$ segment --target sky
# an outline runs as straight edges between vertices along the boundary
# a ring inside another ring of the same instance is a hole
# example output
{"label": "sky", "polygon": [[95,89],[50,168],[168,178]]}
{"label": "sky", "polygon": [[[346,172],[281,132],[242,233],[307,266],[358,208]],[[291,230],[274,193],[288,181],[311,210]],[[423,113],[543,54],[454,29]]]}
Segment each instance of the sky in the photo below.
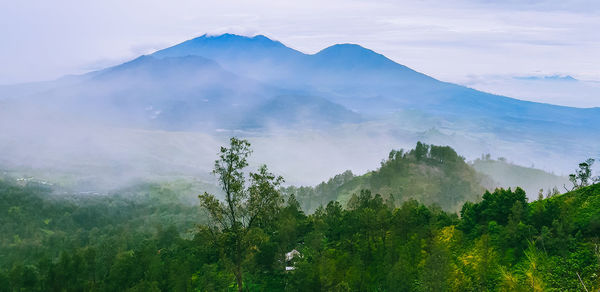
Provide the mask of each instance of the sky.
{"label": "sky", "polygon": [[[225,0],[216,1],[184,0],[180,1],[128,0],[79,1],[75,0],[0,0],[0,84],[8,84],[49,80],[68,74],[78,74],[107,67],[204,34],[236,33],[246,35],[264,34],[304,53],[314,53],[335,43],[356,43],[381,53],[397,62],[439,79],[462,84],[483,90],[529,100],[583,107],[600,106],[600,1],[590,0],[500,0],[418,0],[410,1],[388,0],[305,0],[301,1]],[[580,82],[563,87],[559,82],[547,87],[548,80],[522,79],[522,76],[573,76]]]}

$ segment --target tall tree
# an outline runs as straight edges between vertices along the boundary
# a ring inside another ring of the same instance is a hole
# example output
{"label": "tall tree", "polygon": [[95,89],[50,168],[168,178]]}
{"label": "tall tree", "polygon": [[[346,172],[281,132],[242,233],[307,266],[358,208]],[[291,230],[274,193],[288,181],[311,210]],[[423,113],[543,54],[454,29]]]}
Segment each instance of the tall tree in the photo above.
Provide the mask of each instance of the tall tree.
{"label": "tall tree", "polygon": [[239,292],[243,290],[243,273],[242,266],[249,253],[249,249],[252,244],[251,239],[247,238],[248,232],[254,228],[259,228],[269,223],[279,211],[283,200],[278,188],[283,181],[282,177],[271,174],[265,165],[261,166],[256,173],[250,173],[250,183],[247,187],[246,178],[243,171],[248,165],[247,159],[251,153],[250,144],[247,140],[232,137],[229,147],[221,147],[219,157],[215,162],[213,173],[217,176],[220,185],[225,194],[225,201],[220,201],[213,194],[205,193],[199,196],[202,205],[209,213],[213,223],[212,227],[221,234],[220,238],[224,241],[224,258],[234,275]]}

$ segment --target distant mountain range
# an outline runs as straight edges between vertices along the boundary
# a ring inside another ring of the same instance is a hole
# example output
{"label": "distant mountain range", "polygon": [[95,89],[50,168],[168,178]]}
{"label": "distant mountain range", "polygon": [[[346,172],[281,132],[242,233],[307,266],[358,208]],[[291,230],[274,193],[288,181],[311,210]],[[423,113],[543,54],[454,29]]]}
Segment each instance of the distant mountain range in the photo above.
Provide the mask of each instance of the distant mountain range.
{"label": "distant mountain range", "polygon": [[105,110],[111,114],[111,118],[143,127],[194,130],[212,128],[240,129],[265,127],[271,124],[286,125],[301,124],[315,127],[357,122],[367,119],[381,119],[401,110],[416,110],[455,123],[476,121],[474,127],[503,132],[511,130],[515,134],[531,135],[543,129],[569,135],[600,129],[600,108],[580,109],[528,102],[490,94],[437,80],[393,61],[380,54],[355,44],[342,44],[334,45],[312,55],[302,53],[264,36],[247,37],[230,34],[217,36],[202,36],[117,66],[71,78],[69,82],[60,79],[50,89],[32,92],[28,98],[38,99],[38,103],[77,111],[88,111],[96,118],[106,117]]}
{"label": "distant mountain range", "polygon": [[[527,149],[521,156],[558,157],[568,153],[571,161],[600,154],[596,146],[600,144],[600,108],[577,108],[530,102],[487,93],[450,83],[440,81],[411,69],[373,51],[354,44],[339,44],[328,47],[315,54],[305,54],[261,35],[252,37],[224,34],[217,36],[202,36],[116,66],[78,76],[71,76],[50,82],[0,87],[0,115],[7,121],[38,121],[45,124],[60,120],[68,124],[89,122],[95,125],[148,130],[187,131],[210,133],[237,131],[261,134],[275,129],[342,131],[384,132],[392,136],[407,132],[429,143],[443,144],[447,141],[462,153],[478,155],[484,151],[506,156],[502,151],[518,152]],[[482,147],[474,147],[472,141],[481,141]]]}
{"label": "distant mountain range", "polygon": [[307,55],[289,48],[280,43],[261,36],[250,38],[226,34],[219,36],[203,36],[157,52],[152,56],[163,57],[203,56],[216,61],[229,71],[258,80],[262,82],[321,96],[368,117],[380,118],[392,112],[405,109],[414,109],[437,116],[441,116],[452,121],[477,120],[479,124],[499,129],[512,128],[529,134],[537,132],[541,128],[570,133],[582,126],[586,130],[600,129],[600,108],[586,109],[579,109],[528,102],[485,93],[453,84],[442,82],[396,63],[382,55],[357,45],[349,44],[340,44],[329,47],[313,55]]}
{"label": "distant mountain range", "polygon": [[551,75],[549,76],[517,76],[512,78],[522,80],[543,81],[558,81],[575,82],[580,81],[569,75]]}

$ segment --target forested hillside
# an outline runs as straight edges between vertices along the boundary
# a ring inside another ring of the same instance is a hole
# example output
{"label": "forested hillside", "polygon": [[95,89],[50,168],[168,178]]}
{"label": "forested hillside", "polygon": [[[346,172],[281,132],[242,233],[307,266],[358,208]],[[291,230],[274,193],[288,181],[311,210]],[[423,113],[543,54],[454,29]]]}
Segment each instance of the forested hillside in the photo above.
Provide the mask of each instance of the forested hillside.
{"label": "forested hillside", "polygon": [[[529,203],[523,189],[498,189],[493,192],[483,192],[480,200],[466,203],[455,213],[408,198],[400,202],[367,189],[353,193],[345,205],[333,200],[309,215],[304,213],[295,195],[285,196],[278,190],[283,178],[274,175],[264,166],[246,176],[243,171],[248,165],[249,143],[232,138],[231,148],[223,147],[215,164],[215,172],[225,192],[223,201],[207,193],[199,196],[200,207],[177,195],[179,191],[165,186],[147,185],[104,196],[80,197],[53,194],[47,187],[33,184],[23,186],[6,179],[0,181],[0,221],[3,235],[0,241],[0,291],[369,291],[595,291],[600,288],[600,211],[600,185],[580,186],[574,191]],[[443,163],[456,153],[438,154],[436,146],[419,153],[423,145],[407,153],[393,152],[380,171],[412,159],[412,167],[420,167],[415,159],[430,159],[429,163]],[[393,181],[381,176],[378,187]]]}
{"label": "forested hillside", "polygon": [[415,199],[426,205],[436,204],[445,210],[458,211],[464,202],[478,200],[485,189],[493,185],[491,178],[479,174],[460,156],[451,147],[431,145],[418,142],[415,148],[409,151],[399,150],[390,151],[388,158],[382,161],[379,169],[360,176],[355,176],[348,171],[338,175],[329,180],[314,187],[291,187],[284,189],[285,194],[294,194],[301,203],[304,210],[311,212],[321,205],[325,205],[332,200],[339,200],[343,205],[347,203],[353,194],[357,194],[362,190],[368,190],[380,194],[386,199],[390,199],[399,204],[410,199]]}
{"label": "forested hillside", "polygon": [[[292,197],[278,211],[272,225],[261,228],[261,235],[255,249],[249,252],[244,262],[246,284],[249,290],[274,290],[307,291],[331,290],[434,291],[452,290],[459,291],[504,290],[509,291],[581,290],[583,283],[589,289],[600,287],[597,275],[600,271],[598,245],[600,230],[600,186],[596,185],[529,204],[522,190],[499,190],[493,193],[485,193],[480,203],[464,205],[461,217],[410,200],[395,208],[379,196],[364,191],[354,199],[347,209],[334,201],[306,217]],[[209,291],[235,289],[234,280],[218,251],[227,247],[214,240],[209,230],[204,227],[195,230],[193,237],[185,236],[187,230],[178,230],[176,220],[162,219],[176,225],[152,228],[152,214],[163,212],[166,217],[184,213],[188,219],[195,218],[194,212],[182,206],[174,207],[165,202],[128,204],[116,199],[102,201],[115,203],[93,205],[101,211],[88,209],[94,204],[81,204],[65,200],[47,201],[45,192],[31,187],[19,187],[3,182],[1,214],[3,238],[1,243],[2,267],[0,274],[0,291],[14,291],[22,288],[26,291],[183,291],[192,290]],[[286,264],[283,255],[295,248],[302,254]],[[286,265],[293,264],[294,270],[285,272]]]}
{"label": "forested hillside", "polygon": [[51,291],[62,291],[61,287],[69,291],[92,290],[93,287],[104,287],[108,290],[109,286],[95,286],[94,282],[110,276],[110,270],[117,259],[125,257],[135,250],[142,248],[148,240],[159,242],[169,242],[174,238],[191,238],[196,230],[196,225],[207,220],[196,204],[189,205],[189,199],[181,195],[185,191],[185,186],[169,185],[145,185],[121,190],[118,194],[106,195],[66,195],[56,194],[47,186],[36,183],[29,183],[23,186],[11,179],[0,179],[0,262],[0,291],[18,291],[17,286],[27,291],[34,290]]}

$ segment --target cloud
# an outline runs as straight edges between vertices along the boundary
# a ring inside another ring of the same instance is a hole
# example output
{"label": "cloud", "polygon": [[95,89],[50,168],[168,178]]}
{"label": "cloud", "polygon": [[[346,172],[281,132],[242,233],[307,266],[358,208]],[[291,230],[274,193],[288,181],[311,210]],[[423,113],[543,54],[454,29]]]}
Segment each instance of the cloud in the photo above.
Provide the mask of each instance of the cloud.
{"label": "cloud", "polygon": [[484,91],[507,96],[517,96],[521,99],[538,102],[578,107],[600,107],[600,82],[591,80],[578,80],[566,74],[556,73],[552,73],[544,74],[540,71],[538,74],[529,76],[515,75],[484,75],[486,76],[472,75],[467,77],[459,82],[460,84]]}

